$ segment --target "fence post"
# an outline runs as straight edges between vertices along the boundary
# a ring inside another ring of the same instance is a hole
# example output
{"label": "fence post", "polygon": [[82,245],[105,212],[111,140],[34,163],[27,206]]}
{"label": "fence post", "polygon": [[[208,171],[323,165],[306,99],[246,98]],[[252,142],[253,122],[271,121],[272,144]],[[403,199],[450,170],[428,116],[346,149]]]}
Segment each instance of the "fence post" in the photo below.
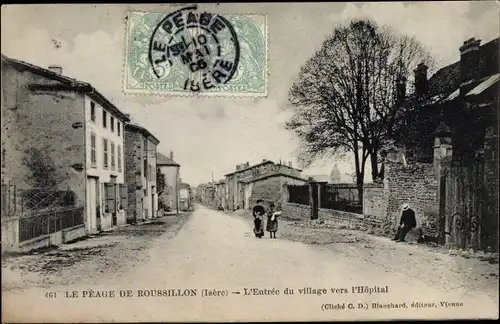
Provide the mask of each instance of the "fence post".
{"label": "fence post", "polygon": [[325,187],[327,184],[327,182],[318,182],[318,209],[324,207],[322,203],[324,199],[322,192],[323,192]]}
{"label": "fence post", "polygon": [[[439,244],[443,245],[448,243],[446,225],[447,221],[446,220],[446,178],[447,180],[446,172],[447,168],[443,168],[439,174],[438,183],[438,191],[439,221]],[[450,227],[451,229],[451,224]]]}
{"label": "fence post", "polygon": [[309,203],[311,210],[311,219],[313,220],[318,218],[318,183],[314,181],[310,181],[309,186]]}

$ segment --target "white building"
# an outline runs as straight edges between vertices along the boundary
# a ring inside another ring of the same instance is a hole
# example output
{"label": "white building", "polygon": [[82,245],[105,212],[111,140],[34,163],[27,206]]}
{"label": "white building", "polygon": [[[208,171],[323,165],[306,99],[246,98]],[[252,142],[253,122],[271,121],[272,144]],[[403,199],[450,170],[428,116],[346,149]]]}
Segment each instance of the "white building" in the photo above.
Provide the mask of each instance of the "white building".
{"label": "white building", "polygon": [[124,155],[124,124],[130,119],[102,96],[93,96],[85,95],[85,114],[86,152],[87,166],[86,170],[87,178],[86,191],[87,209],[86,218],[87,233],[91,233],[112,228],[126,223],[127,193],[127,188],[125,184]]}
{"label": "white building", "polygon": [[156,162],[158,167],[160,168],[160,172],[164,174],[166,182],[166,186],[164,190],[159,197],[162,201],[162,203],[169,207],[171,211],[179,212],[179,208],[180,200],[179,196],[180,184],[180,164],[174,161],[173,152],[170,152],[170,156],[168,157],[157,151],[157,158]]}

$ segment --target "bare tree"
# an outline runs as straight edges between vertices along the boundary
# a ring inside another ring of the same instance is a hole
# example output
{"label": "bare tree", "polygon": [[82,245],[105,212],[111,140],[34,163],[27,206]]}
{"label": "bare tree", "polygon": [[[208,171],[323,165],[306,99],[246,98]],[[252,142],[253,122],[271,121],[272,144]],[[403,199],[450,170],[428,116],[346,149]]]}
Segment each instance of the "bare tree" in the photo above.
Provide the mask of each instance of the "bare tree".
{"label": "bare tree", "polygon": [[406,86],[409,75],[420,62],[431,64],[430,57],[419,43],[413,38],[398,34],[386,27],[381,27],[370,21],[356,20],[345,26],[338,27],[319,49],[301,68],[298,81],[293,84],[289,92],[289,101],[296,111],[294,117],[287,123],[286,128],[295,131],[302,141],[301,159],[306,165],[327,153],[352,153],[354,157],[357,185],[361,202],[366,161],[370,158],[372,170],[372,177],[375,181],[379,177],[378,154],[386,139],[390,136],[393,125],[406,92]]}

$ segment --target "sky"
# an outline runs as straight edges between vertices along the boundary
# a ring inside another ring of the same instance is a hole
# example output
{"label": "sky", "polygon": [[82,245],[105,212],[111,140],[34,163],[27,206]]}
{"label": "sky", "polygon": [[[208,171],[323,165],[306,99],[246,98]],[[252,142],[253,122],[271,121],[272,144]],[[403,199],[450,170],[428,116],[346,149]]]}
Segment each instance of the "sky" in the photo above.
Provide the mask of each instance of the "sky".
{"label": "sky", "polygon": [[[180,7],[171,4],[81,5],[72,4],[28,5],[15,5],[1,6],[1,53],[45,68],[52,64],[62,65],[64,75],[91,83],[123,112],[131,114],[133,120],[149,129],[160,141],[158,150],[164,154],[174,151],[174,158],[181,166],[182,180],[193,185],[220,178],[234,170],[236,165],[247,162],[256,163],[264,159],[276,161],[291,161],[297,166],[296,155],[299,142],[293,133],[283,128],[292,115],[287,108],[287,94],[301,67],[314,53],[335,28],[354,19],[370,19],[381,25],[387,25],[402,33],[416,37],[432,55],[438,67],[453,63],[459,59],[459,48],[465,40],[475,36],[485,42],[499,37],[499,3],[491,1],[460,2],[320,3],[274,3],[206,4],[199,5],[199,11],[215,12],[266,13],[268,23],[268,95],[264,98],[191,98],[123,94],[122,89],[123,72],[125,53],[125,17],[129,10],[151,11],[168,13]],[[304,174],[329,174],[334,164],[338,164],[343,181],[349,181],[354,166],[349,158],[339,159],[321,159],[305,170]]]}

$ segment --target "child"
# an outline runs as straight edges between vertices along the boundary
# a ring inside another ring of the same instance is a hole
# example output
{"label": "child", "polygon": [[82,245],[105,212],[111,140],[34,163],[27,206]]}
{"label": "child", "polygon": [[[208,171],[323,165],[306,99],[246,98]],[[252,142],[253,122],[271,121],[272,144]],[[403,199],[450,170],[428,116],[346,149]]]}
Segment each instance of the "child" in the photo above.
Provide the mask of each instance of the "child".
{"label": "child", "polygon": [[267,226],[266,230],[270,232],[270,238],[276,238],[276,233],[278,229],[278,223],[277,216],[281,215],[282,211],[275,211],[275,207],[274,203],[271,203],[269,209],[267,213],[268,218],[267,221]]}

